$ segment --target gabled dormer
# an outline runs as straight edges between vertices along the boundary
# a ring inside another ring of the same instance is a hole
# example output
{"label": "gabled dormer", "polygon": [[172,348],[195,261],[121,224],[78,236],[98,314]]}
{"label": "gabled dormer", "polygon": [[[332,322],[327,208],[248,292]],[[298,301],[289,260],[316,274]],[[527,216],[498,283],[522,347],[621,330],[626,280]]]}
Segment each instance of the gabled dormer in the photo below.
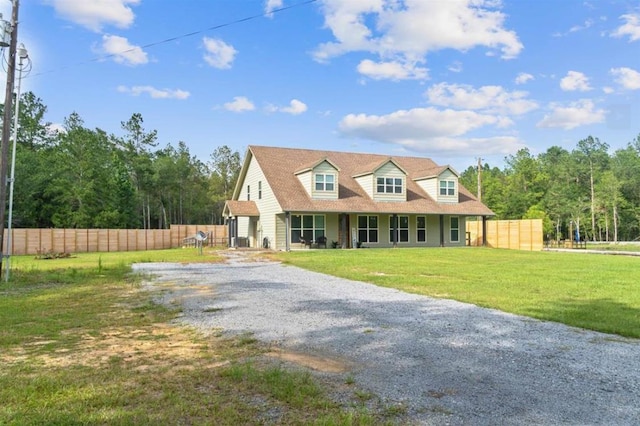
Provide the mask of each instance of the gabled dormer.
{"label": "gabled dormer", "polygon": [[368,195],[375,201],[407,201],[406,188],[407,172],[391,158],[380,163],[371,164],[362,168],[362,171],[356,173],[353,177]]}
{"label": "gabled dormer", "polygon": [[309,195],[314,199],[338,199],[339,167],[325,157],[308,165],[304,166],[295,172],[295,174]]}
{"label": "gabled dormer", "polygon": [[459,203],[458,193],[459,187],[459,175],[454,169],[449,166],[445,166],[426,171],[413,180],[431,197],[438,202],[443,203]]}

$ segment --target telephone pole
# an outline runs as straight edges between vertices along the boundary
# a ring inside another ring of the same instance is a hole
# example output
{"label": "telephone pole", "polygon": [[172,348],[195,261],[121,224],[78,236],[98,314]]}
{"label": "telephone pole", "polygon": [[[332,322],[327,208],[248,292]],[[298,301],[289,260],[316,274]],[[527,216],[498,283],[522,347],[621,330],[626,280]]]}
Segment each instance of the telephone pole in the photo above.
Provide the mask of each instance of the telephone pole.
{"label": "telephone pole", "polygon": [[478,201],[482,201],[482,180],[481,176],[482,172],[482,158],[478,156],[477,173],[477,195]]}
{"label": "telephone pole", "polygon": [[3,230],[0,233],[0,250],[2,253],[2,257],[0,265],[0,278],[4,267],[4,263],[6,254],[4,245],[5,241],[4,237],[6,216],[7,181],[9,157],[9,145],[11,130],[11,126],[13,93],[15,77],[18,27],[18,18],[19,0],[12,0],[12,15],[10,25],[10,31],[9,54],[7,62],[7,74],[2,131],[0,151],[0,226]]}

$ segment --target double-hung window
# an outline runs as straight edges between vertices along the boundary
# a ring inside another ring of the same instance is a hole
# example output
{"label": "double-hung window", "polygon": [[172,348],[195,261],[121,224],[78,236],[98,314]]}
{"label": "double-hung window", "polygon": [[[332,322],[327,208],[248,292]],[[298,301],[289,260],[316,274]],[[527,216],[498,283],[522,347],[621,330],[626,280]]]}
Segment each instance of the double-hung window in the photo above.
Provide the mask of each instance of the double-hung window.
{"label": "double-hung window", "polygon": [[376,189],[377,193],[398,194],[402,194],[402,190],[403,188],[402,184],[403,180],[402,178],[393,178],[377,177],[376,184]]}
{"label": "double-hung window", "polygon": [[453,242],[459,242],[459,217],[455,216],[451,216],[453,217],[450,217],[450,241]]}
{"label": "double-hung window", "polygon": [[439,185],[439,194],[442,196],[455,196],[455,181],[453,180],[441,180]]}
{"label": "double-hung window", "polygon": [[427,238],[426,216],[417,216],[416,221],[416,241],[419,242],[426,242]]}
{"label": "double-hung window", "polygon": [[395,242],[409,242],[409,217],[401,215],[399,216],[390,216],[389,242],[394,242],[393,234],[395,229],[396,235]]}
{"label": "double-hung window", "polygon": [[250,201],[251,200],[250,195],[250,185],[247,185],[247,201]]}
{"label": "double-hung window", "polygon": [[378,243],[378,216],[359,215],[358,218],[358,241],[361,243]]}
{"label": "double-hung window", "polygon": [[324,191],[331,192],[335,190],[335,175],[331,174],[316,173],[315,176],[315,191]]}
{"label": "double-hung window", "polygon": [[301,238],[307,241],[315,241],[320,237],[325,235],[325,215],[294,215],[291,216],[291,241],[295,243],[300,242]]}

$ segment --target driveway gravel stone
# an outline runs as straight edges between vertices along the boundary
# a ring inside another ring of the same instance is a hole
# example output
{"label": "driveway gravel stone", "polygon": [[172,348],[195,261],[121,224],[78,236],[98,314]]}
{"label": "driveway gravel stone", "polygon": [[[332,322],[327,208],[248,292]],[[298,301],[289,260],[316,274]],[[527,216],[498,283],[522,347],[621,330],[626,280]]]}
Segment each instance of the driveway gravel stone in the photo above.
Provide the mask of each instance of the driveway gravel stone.
{"label": "driveway gravel stone", "polygon": [[155,292],[158,302],[182,305],[181,322],[206,332],[216,330],[232,335],[250,332],[258,339],[288,350],[341,360],[350,365],[347,374],[361,388],[378,396],[383,404],[402,406],[409,424],[440,425],[531,425],[640,425],[640,341],[527,318],[459,302],[414,295],[365,283],[338,278],[272,262],[256,261],[245,254],[229,251],[227,262],[218,264],[185,264],[147,263],[134,265],[134,271],[151,274],[149,287],[164,290]]}

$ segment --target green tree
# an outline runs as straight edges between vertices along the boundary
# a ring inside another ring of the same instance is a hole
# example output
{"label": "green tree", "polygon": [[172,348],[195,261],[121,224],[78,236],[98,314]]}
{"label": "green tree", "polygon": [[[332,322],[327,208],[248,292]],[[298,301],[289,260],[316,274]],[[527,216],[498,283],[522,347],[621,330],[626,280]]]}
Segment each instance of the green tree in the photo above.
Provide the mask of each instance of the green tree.
{"label": "green tree", "polygon": [[214,204],[213,213],[215,223],[222,223],[222,211],[225,201],[231,199],[241,168],[241,162],[240,155],[237,151],[233,151],[226,144],[215,149],[211,156],[211,161],[209,166],[211,171],[210,182],[210,197]]}

